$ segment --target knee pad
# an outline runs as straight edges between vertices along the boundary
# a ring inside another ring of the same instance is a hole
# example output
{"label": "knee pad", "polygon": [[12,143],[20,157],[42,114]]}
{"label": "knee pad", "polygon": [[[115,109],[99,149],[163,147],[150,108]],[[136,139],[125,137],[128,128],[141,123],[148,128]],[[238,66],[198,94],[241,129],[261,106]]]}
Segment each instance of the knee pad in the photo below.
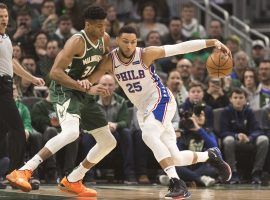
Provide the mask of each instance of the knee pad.
{"label": "knee pad", "polygon": [[67,114],[65,121],[61,123],[61,127],[62,129],[61,133],[52,138],[46,143],[45,147],[47,147],[53,154],[66,145],[76,140],[79,136],[79,118],[75,117],[70,114]]}
{"label": "knee pad", "polygon": [[116,140],[110,131],[108,126],[104,126],[104,127],[99,128],[92,131],[91,132],[96,141],[96,143],[94,147],[90,150],[86,158],[90,163],[94,163],[95,164],[97,163],[103,158],[116,147]]}
{"label": "knee pad", "polygon": [[111,150],[115,148],[117,144],[116,140],[113,135],[110,131],[109,127],[107,125],[103,127],[101,127],[90,132],[95,139],[97,143],[98,144],[102,146],[106,149],[111,149]]}

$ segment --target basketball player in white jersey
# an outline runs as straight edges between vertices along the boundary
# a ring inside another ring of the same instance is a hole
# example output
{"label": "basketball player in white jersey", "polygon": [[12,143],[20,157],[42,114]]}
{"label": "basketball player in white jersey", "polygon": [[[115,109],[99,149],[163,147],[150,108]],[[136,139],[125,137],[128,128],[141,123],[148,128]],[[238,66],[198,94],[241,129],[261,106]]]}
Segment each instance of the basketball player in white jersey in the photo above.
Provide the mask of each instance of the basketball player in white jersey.
{"label": "basketball player in white jersey", "polygon": [[127,96],[138,109],[137,115],[140,126],[142,130],[142,136],[145,143],[153,152],[156,159],[167,174],[170,179],[169,193],[164,198],[188,198],[190,195],[184,182],[178,176],[175,170],[175,166],[184,166],[208,161],[217,168],[224,181],[228,181],[231,176],[231,170],[228,164],[222,159],[221,154],[218,148],[212,148],[205,152],[179,151],[176,144],[176,136],[171,121],[176,111],[176,102],[171,92],[162,83],[155,71],[153,64],[154,60],[165,57],[192,52],[209,47],[216,47],[230,54],[228,48],[217,40],[213,39],[209,40],[194,40],[173,45],[157,46],[148,47],[143,49],[137,47],[137,34],[135,29],[129,26],[125,26],[120,29],[117,39],[118,48],[110,52],[104,60],[100,64],[96,71],[88,78],[91,83],[98,81],[99,77],[105,72],[113,73],[117,81],[124,91]]}

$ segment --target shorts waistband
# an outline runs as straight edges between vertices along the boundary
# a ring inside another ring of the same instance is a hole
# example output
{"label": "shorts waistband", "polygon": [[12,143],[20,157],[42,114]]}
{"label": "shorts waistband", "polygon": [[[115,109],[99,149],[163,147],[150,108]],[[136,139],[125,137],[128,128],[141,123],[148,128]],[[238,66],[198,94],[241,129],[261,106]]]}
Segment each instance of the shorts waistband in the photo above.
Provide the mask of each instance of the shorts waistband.
{"label": "shorts waistband", "polygon": [[0,79],[5,80],[12,80],[12,77],[8,75],[0,75]]}

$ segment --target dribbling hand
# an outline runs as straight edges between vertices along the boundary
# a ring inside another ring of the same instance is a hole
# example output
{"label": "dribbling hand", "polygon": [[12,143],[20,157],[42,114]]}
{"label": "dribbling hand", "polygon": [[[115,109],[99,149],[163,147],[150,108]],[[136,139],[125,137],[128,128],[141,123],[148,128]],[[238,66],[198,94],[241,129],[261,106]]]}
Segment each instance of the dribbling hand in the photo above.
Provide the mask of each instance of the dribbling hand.
{"label": "dribbling hand", "polygon": [[227,46],[226,46],[218,40],[216,40],[215,45],[216,48],[222,51],[227,54],[232,58],[232,56],[231,52]]}
{"label": "dribbling hand", "polygon": [[87,92],[89,94],[94,95],[109,96],[111,95],[109,90],[101,84],[97,84],[97,85],[91,87]]}

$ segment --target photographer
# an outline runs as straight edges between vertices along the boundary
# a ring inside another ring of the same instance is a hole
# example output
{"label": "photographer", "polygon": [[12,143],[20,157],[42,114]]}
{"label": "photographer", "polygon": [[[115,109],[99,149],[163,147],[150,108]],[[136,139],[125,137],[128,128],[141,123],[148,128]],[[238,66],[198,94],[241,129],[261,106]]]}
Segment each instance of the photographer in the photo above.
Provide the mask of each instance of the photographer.
{"label": "photographer", "polygon": [[[206,131],[203,127],[205,123],[205,115],[203,110],[199,114],[191,113],[188,117],[186,113],[179,114],[182,116],[180,126],[182,133],[180,138],[178,138],[177,143],[179,150],[189,150],[198,152],[202,152],[207,150],[208,148],[217,147],[217,143],[214,133]],[[177,172],[184,181],[191,182],[193,181],[200,186],[211,186],[215,184],[215,179],[217,175],[216,169],[211,166],[207,163],[198,164],[186,167],[177,167]]]}
{"label": "photographer", "polygon": [[[210,106],[206,105],[203,103],[204,93],[204,89],[201,83],[197,81],[191,81],[189,85],[188,97],[184,103],[180,106],[180,110],[187,111],[193,113],[194,109],[195,111],[196,112],[201,110],[202,109],[204,111],[205,115],[206,121],[204,125],[204,128],[212,129],[213,125],[213,114],[212,109]],[[200,114],[200,112],[197,113]]]}

